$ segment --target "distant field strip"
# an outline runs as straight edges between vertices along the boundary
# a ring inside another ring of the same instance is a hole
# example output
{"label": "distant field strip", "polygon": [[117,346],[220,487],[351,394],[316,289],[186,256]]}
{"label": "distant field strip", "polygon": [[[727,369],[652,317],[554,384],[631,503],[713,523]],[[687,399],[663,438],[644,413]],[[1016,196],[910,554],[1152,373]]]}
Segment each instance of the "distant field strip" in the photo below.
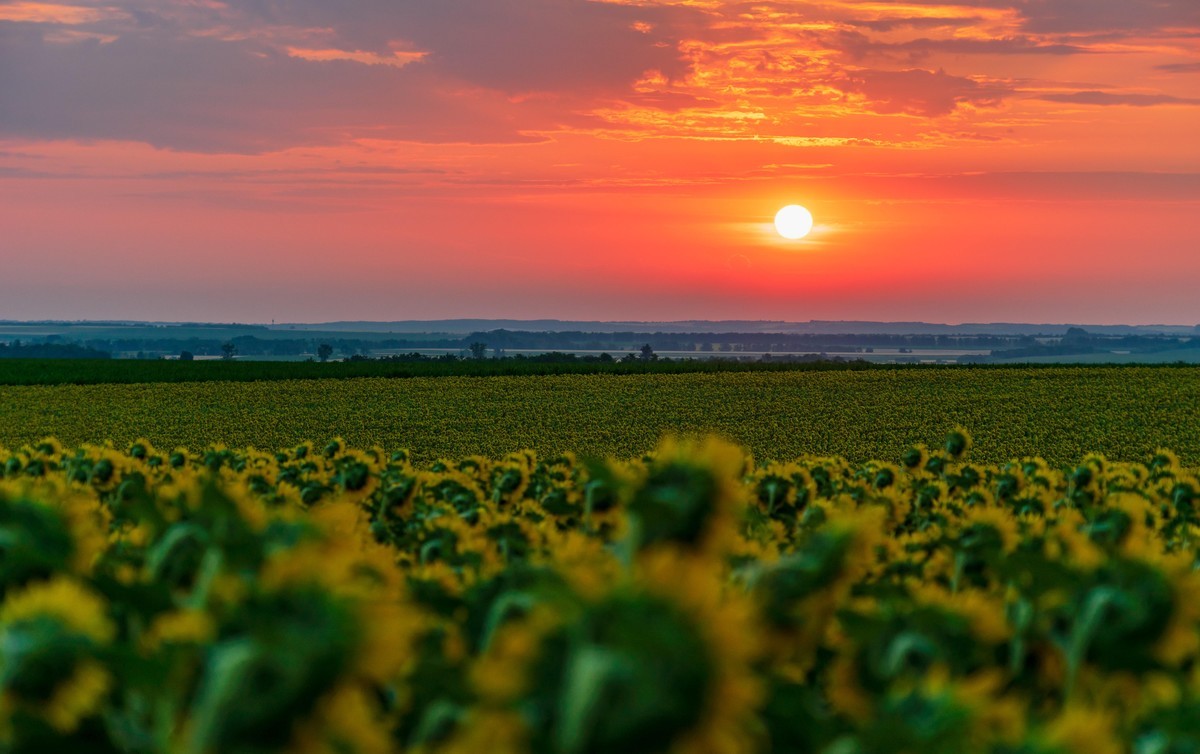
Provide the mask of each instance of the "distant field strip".
{"label": "distant field strip", "polygon": [[1200,368],[1094,368],[948,369],[650,375],[586,375],[319,380],[0,387],[0,444],[15,447],[51,434],[70,444],[110,440],[122,447],[142,436],[161,448],[183,445],[194,449],[213,443],[274,449],[341,435],[352,445],[413,449],[416,461],[476,454],[495,456],[526,447],[547,454],[570,450],[584,454],[628,456],[650,450],[664,433],[717,433],[750,448],[758,460],[790,458],[804,454],[843,455],[852,460],[895,459],[914,442],[938,443],[950,427],[961,423],[976,436],[975,459],[994,462],[1038,454],[1055,463],[1066,463],[1094,450],[1120,460],[1143,460],[1159,446],[1174,449],[1186,464],[1200,464]]}

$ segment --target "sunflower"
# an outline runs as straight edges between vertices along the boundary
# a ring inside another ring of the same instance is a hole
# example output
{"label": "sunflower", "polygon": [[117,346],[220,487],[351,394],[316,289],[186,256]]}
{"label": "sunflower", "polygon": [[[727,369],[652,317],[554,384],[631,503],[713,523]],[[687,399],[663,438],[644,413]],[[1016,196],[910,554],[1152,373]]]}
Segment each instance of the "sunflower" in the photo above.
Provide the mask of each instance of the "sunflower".
{"label": "sunflower", "polygon": [[719,574],[705,568],[673,548],[665,548],[648,554],[639,561],[635,577],[639,586],[648,593],[673,605],[687,616],[704,641],[705,657],[711,668],[711,679],[705,693],[698,725],[677,738],[672,751],[681,754],[730,754],[753,751],[755,747],[754,724],[757,709],[763,699],[763,689],[752,668],[764,651],[753,604],[748,598],[721,585]]}
{"label": "sunflower", "polygon": [[739,447],[714,438],[701,441],[667,439],[657,449],[643,477],[633,490],[627,509],[630,531],[638,548],[668,542],[705,554],[722,553],[736,533],[738,517],[745,504],[746,492],[741,482],[746,463],[745,455]]}
{"label": "sunflower", "polygon": [[999,541],[1003,554],[1008,555],[1015,551],[1020,541],[1020,535],[1018,523],[1010,511],[1000,507],[978,506],[973,506],[966,509],[960,521],[964,536],[969,530],[990,530]]}
{"label": "sunflower", "polygon": [[982,642],[989,644],[1002,644],[1011,638],[1012,630],[1006,617],[1004,600],[977,589],[970,589],[957,592],[951,592],[934,584],[915,582],[910,590],[914,603],[935,607],[948,613],[959,615],[966,619],[971,628],[972,634]]}
{"label": "sunflower", "polygon": [[1154,558],[1158,566],[1170,581],[1173,604],[1168,624],[1153,648],[1154,657],[1168,666],[1178,667],[1191,658],[1195,658],[1200,649],[1200,575],[1193,567],[1193,558],[1190,554],[1178,553]]}
{"label": "sunflower", "polygon": [[114,638],[117,629],[108,616],[105,601],[70,578],[59,576],[47,582],[37,583],[8,596],[0,610],[0,644],[7,648],[0,662],[0,677],[4,677],[1,708],[8,710],[21,710],[42,718],[59,732],[68,733],[76,730],[81,720],[96,712],[111,687],[111,678],[99,657]]}
{"label": "sunflower", "polygon": [[295,726],[291,745],[287,750],[288,754],[388,754],[394,750],[390,735],[389,724],[375,700],[371,698],[367,691],[357,685],[342,684],[318,700],[312,715]]}
{"label": "sunflower", "polygon": [[971,435],[968,430],[961,426],[957,426],[946,435],[944,446],[945,451],[953,458],[958,459],[967,454],[973,445],[973,440]]}
{"label": "sunflower", "polygon": [[1075,704],[1068,706],[1045,727],[1042,737],[1053,749],[1069,754],[1123,754],[1124,750],[1116,731],[1116,723],[1111,714],[1099,709]]}
{"label": "sunflower", "polygon": [[167,644],[202,644],[208,642],[215,636],[216,628],[211,616],[201,610],[177,610],[163,613],[156,617],[144,634],[139,638],[142,649],[149,652]]}

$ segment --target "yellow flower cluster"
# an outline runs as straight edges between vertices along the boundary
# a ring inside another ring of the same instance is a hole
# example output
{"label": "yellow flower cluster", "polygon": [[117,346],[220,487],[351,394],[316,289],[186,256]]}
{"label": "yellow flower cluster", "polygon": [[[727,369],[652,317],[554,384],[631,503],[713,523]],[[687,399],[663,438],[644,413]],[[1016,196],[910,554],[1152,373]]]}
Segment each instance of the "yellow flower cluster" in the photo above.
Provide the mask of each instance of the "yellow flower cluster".
{"label": "yellow flower cluster", "polygon": [[972,435],[960,426],[938,448],[913,447],[891,462],[811,456],[757,465],[743,449],[718,439],[667,440],[641,459],[601,460],[519,453],[414,463],[408,452],[307,442],[274,454],[250,449],[158,450],[148,442],[69,448],[48,439],[0,455],[0,748],[140,752],[510,752],[520,754],[835,752],[1132,753],[1200,751],[1200,474],[1163,449],[1139,463],[1118,463],[1094,454],[1066,467],[1029,457],[994,465],[971,461]]}

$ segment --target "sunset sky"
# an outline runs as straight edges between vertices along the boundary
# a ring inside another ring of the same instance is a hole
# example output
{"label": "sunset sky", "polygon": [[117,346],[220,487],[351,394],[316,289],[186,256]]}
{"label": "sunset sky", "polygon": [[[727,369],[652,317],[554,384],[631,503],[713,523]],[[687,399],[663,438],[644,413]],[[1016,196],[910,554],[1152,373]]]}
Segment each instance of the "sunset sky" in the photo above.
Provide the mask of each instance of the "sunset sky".
{"label": "sunset sky", "polygon": [[[0,1],[0,319],[118,318],[262,322],[486,317],[604,319],[841,319],[1194,324],[1200,322],[1200,3],[1195,0],[965,0],[961,2],[736,2],[716,0],[105,0],[67,4]],[[817,228],[803,241],[784,241],[770,226],[775,210],[794,202],[812,210]]]}

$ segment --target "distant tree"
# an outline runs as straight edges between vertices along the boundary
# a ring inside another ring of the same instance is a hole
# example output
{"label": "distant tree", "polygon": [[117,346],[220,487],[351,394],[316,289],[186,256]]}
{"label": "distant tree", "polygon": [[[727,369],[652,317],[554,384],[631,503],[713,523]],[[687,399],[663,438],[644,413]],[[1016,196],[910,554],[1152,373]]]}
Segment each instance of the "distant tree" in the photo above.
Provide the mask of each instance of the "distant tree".
{"label": "distant tree", "polygon": [[317,349],[317,355],[321,363],[327,362],[330,357],[333,353],[333,347],[327,343],[321,343]]}
{"label": "distant tree", "polygon": [[227,341],[221,345],[222,357],[223,360],[233,360],[237,354],[238,350],[237,346],[232,342]]}
{"label": "distant tree", "polygon": [[654,353],[654,351],[650,344],[646,344],[641,347],[640,352],[639,359],[643,361],[654,361],[658,359],[658,355]]}
{"label": "distant tree", "polygon": [[600,362],[606,363],[610,363],[615,362],[613,358],[609,353],[605,352],[600,354],[598,358]]}
{"label": "distant tree", "polygon": [[487,349],[487,344],[482,342],[477,341],[471,343],[469,347],[472,357],[472,358],[481,360],[485,358]]}
{"label": "distant tree", "polygon": [[627,363],[633,363],[638,361],[638,356],[633,353],[627,353],[622,357],[620,361]]}
{"label": "distant tree", "polygon": [[182,350],[179,355],[178,360],[183,361],[194,361],[194,354],[190,351],[186,350]]}

